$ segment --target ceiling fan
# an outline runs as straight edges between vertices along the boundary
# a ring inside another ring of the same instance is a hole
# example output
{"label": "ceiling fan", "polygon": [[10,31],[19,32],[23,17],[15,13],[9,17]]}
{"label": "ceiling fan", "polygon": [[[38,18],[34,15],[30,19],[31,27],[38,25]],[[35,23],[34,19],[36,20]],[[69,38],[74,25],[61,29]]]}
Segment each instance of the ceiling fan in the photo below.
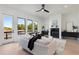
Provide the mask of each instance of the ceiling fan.
{"label": "ceiling fan", "polygon": [[45,12],[49,13],[49,11],[45,9],[45,4],[40,5],[43,7],[41,9],[36,11],[37,12],[41,11],[45,11]]}

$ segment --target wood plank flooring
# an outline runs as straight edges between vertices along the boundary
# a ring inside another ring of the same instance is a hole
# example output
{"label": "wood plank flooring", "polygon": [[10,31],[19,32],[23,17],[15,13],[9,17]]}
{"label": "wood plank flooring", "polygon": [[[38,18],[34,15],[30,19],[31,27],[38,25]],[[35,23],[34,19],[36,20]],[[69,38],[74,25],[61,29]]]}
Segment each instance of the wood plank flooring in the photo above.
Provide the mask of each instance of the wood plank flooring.
{"label": "wood plank flooring", "polygon": [[67,40],[66,46],[64,52],[65,55],[79,55],[79,41],[77,40]]}
{"label": "wood plank flooring", "polygon": [[26,51],[24,51],[18,43],[11,43],[9,44],[8,44],[0,46],[0,55],[29,55],[31,54]]}
{"label": "wood plank flooring", "polygon": [[[32,55],[26,51],[24,51],[18,43],[11,43],[9,44],[8,44],[0,46],[0,55]],[[79,55],[79,41],[75,40],[67,40],[66,46],[64,51],[64,55]]]}

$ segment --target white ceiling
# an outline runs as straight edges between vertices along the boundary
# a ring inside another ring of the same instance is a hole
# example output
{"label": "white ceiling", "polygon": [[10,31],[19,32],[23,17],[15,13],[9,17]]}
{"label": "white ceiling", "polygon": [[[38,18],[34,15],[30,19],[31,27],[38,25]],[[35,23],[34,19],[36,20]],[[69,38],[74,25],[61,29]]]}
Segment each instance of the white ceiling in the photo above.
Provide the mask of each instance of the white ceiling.
{"label": "white ceiling", "polygon": [[[77,4],[72,5],[72,4],[65,5],[63,4],[47,4],[46,3],[45,8],[50,11],[50,13],[42,12],[44,11],[37,12],[35,12],[41,8],[41,4],[6,4],[4,5],[0,5],[0,6],[4,6],[9,8],[14,9],[18,11],[20,11],[26,13],[32,14],[38,16],[42,16],[40,17],[46,16],[46,17],[50,15],[51,14],[56,13],[60,13],[65,14],[70,13],[79,12],[79,5]],[[64,6],[65,6],[65,7],[64,8]]]}

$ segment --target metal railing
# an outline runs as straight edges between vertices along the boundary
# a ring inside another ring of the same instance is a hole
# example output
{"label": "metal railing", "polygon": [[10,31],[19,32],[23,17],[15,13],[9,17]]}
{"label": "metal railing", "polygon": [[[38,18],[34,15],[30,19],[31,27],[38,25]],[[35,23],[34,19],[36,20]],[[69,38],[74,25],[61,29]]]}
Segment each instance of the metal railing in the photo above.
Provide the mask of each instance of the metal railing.
{"label": "metal railing", "polygon": [[[4,39],[7,39],[12,38],[12,30],[8,30],[4,31]],[[26,33],[25,30],[18,30],[18,35],[22,35]]]}
{"label": "metal railing", "polygon": [[5,36],[4,34],[4,39],[7,39],[13,37],[11,35],[12,31],[11,30],[8,30],[4,31]]}

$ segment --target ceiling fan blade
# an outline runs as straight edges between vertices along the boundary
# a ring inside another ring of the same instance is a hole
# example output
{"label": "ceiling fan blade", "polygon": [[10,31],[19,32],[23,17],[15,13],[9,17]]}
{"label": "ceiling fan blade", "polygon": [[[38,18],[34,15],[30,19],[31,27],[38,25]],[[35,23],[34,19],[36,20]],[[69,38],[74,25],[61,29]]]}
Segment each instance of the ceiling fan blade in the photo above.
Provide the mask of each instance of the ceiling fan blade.
{"label": "ceiling fan blade", "polygon": [[42,9],[35,11],[38,12],[40,11],[44,8],[40,8]]}
{"label": "ceiling fan blade", "polygon": [[37,12],[41,11],[45,11],[45,12],[49,13],[49,11],[45,9],[45,4],[42,4],[42,8],[41,9],[36,11]]}
{"label": "ceiling fan blade", "polygon": [[44,9],[45,8],[45,4],[42,4],[42,8]]}
{"label": "ceiling fan blade", "polygon": [[45,9],[44,10],[44,11],[49,13],[49,11]]}

